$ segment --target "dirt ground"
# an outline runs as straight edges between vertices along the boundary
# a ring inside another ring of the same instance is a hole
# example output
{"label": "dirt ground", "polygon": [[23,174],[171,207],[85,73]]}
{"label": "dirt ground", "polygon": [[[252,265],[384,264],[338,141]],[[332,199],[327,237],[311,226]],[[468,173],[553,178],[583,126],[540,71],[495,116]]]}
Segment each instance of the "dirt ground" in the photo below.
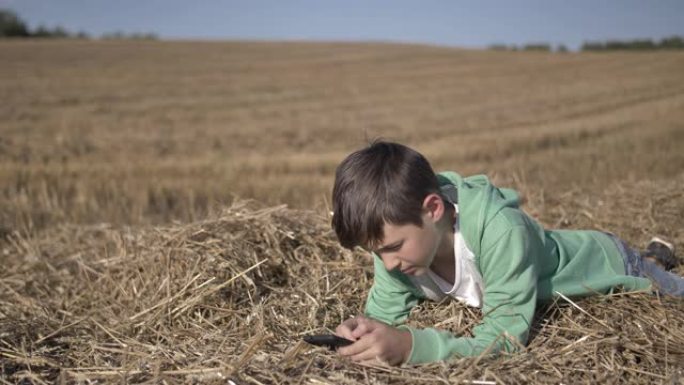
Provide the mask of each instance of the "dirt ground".
{"label": "dirt ground", "polygon": [[[389,368],[358,367],[322,349],[312,349],[299,342],[301,335],[333,329],[342,320],[360,312],[373,276],[367,256],[338,248],[327,217],[334,168],[345,155],[376,136],[403,142],[424,153],[436,169],[488,174],[497,184],[515,188],[525,197],[525,210],[549,228],[590,228],[611,231],[638,247],[657,234],[684,249],[684,54],[679,52],[579,53],[488,52],[412,45],[299,43],[68,41],[1,41],[0,48],[0,276],[0,380],[4,383],[234,383],[238,384],[411,383],[684,383],[684,305],[680,299],[623,293],[541,305],[530,344],[522,353],[500,358],[461,359],[419,367]],[[412,314],[410,322],[468,334],[481,315],[456,303],[423,305]]]}

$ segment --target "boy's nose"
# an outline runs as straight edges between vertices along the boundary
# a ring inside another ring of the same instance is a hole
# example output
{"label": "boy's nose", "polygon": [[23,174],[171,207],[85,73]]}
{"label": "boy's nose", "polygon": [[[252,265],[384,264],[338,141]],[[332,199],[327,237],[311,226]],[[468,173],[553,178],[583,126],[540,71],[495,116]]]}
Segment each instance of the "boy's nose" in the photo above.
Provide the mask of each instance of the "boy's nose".
{"label": "boy's nose", "polygon": [[399,258],[397,258],[393,256],[388,256],[383,259],[383,260],[385,267],[387,271],[391,271],[399,267],[401,262],[400,262]]}

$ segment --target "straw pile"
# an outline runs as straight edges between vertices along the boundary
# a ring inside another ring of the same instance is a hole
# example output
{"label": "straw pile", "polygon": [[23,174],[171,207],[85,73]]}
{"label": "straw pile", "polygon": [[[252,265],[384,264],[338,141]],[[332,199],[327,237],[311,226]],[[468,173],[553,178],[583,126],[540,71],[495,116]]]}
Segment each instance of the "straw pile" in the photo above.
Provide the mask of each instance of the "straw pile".
{"label": "straw pile", "polygon": [[[2,383],[158,383],[289,384],[543,383],[616,382],[644,383],[663,382],[684,383],[684,302],[673,298],[627,293],[580,299],[561,299],[540,308],[528,347],[522,353],[495,358],[488,357],[461,359],[421,366],[397,368],[359,366],[339,358],[332,352],[300,343],[302,334],[331,331],[340,321],[360,312],[372,280],[372,267],[366,255],[344,251],[337,244],[326,219],[314,213],[240,202],[208,220],[160,228],[115,228],[111,226],[62,226],[38,235],[22,235],[15,232],[2,241],[0,284],[0,378]],[[616,222],[637,241],[641,239],[632,232],[654,226],[648,216],[641,215],[644,206],[625,204],[617,211],[610,204],[600,205],[581,201],[571,193],[547,208],[540,204],[540,196],[530,196],[528,203],[546,224],[583,224],[601,228]],[[435,326],[467,335],[481,315],[455,302],[438,304],[426,303],[414,310],[409,323],[416,326]],[[641,190],[650,196],[658,227],[681,226],[682,177],[667,184],[644,183]],[[558,211],[557,202],[573,211]],[[631,217],[630,223],[621,221],[622,216]]]}

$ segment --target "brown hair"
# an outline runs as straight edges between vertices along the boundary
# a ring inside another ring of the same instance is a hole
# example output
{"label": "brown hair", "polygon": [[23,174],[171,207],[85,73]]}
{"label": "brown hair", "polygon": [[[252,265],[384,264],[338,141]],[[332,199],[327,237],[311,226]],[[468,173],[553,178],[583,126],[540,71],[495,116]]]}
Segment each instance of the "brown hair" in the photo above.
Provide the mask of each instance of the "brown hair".
{"label": "brown hair", "polygon": [[401,144],[376,140],[367,147],[348,155],[337,168],[333,192],[333,212],[332,225],[342,246],[349,249],[359,245],[369,249],[384,238],[383,227],[385,222],[395,225],[413,224],[422,227],[422,202],[429,193],[440,193],[436,176],[428,161],[418,152]]}

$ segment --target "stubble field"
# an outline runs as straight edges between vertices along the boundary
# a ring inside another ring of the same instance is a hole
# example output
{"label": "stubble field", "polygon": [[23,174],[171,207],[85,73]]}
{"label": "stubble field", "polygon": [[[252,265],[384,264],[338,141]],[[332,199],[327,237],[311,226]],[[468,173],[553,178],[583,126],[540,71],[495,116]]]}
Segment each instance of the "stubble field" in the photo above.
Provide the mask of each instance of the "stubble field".
{"label": "stubble field", "polygon": [[[488,52],[413,45],[320,43],[4,41],[0,43],[0,277],[0,379],[7,383],[76,382],[356,383],[537,382],[644,382],[684,381],[684,306],[681,300],[634,294],[561,301],[542,308],[527,351],[504,359],[463,359],[416,368],[363,368],[296,343],[302,334],[333,329],[340,321],[360,311],[373,275],[365,255],[340,250],[326,223],[334,166],[349,152],[378,137],[400,141],[424,152],[437,170],[452,169],[464,174],[487,173],[496,182],[522,191],[527,211],[549,227],[602,229],[615,232],[634,245],[642,245],[655,233],[684,246],[684,53],[673,52],[555,54],[523,52]],[[418,309],[411,322],[467,334],[480,315],[455,303]]]}

